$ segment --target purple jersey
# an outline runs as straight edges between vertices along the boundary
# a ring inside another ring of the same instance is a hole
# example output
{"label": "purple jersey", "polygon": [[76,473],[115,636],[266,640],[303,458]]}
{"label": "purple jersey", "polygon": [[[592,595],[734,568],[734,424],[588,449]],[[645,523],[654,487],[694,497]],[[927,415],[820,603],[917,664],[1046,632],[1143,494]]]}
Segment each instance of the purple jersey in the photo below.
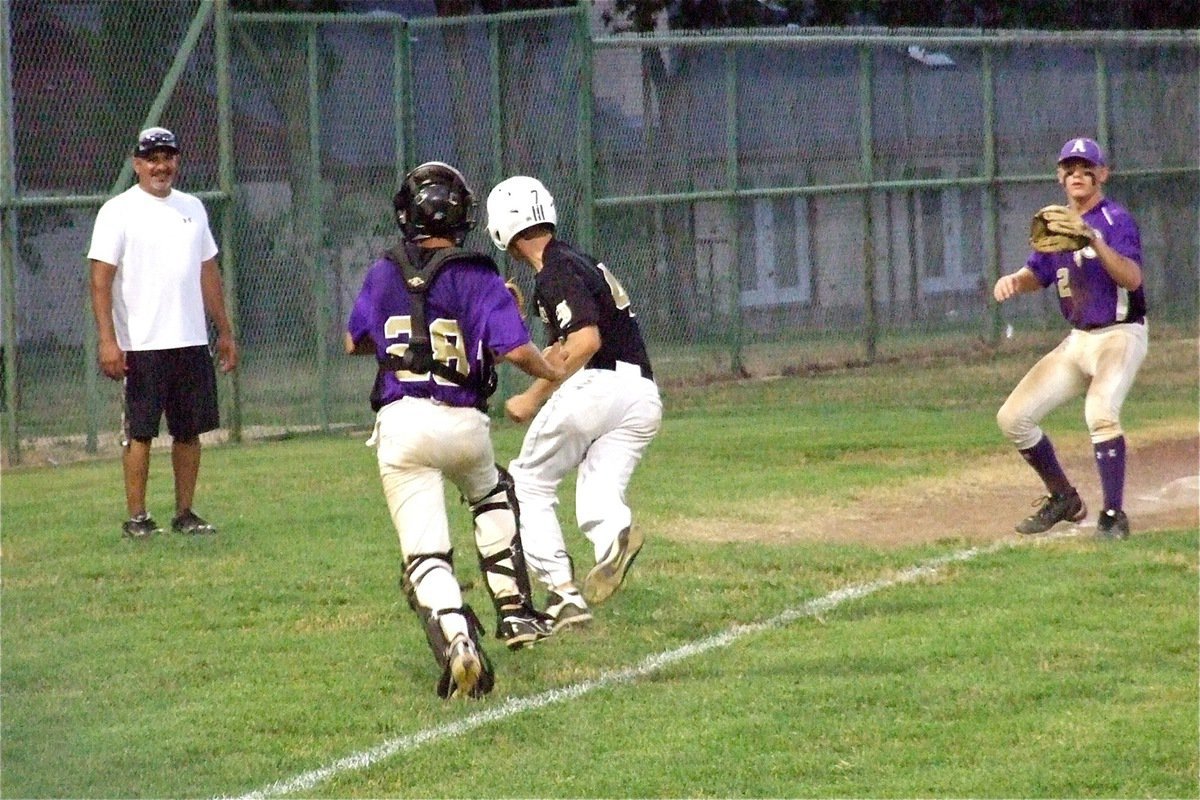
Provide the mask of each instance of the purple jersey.
{"label": "purple jersey", "polygon": [[[514,300],[486,258],[481,256],[478,262],[455,261],[442,268],[426,298],[425,310],[434,358],[476,382],[485,369],[483,354],[485,347],[502,356],[531,340]],[[349,318],[347,330],[355,344],[369,336],[375,344],[377,360],[385,358],[388,352],[400,356],[405,352],[411,328],[410,301],[399,265],[382,257],[369,268]],[[380,407],[403,397],[431,398],[453,406],[478,407],[483,399],[475,389],[460,386],[432,374],[384,370],[374,398]]]}
{"label": "purple jersey", "polygon": [[[1102,265],[1091,246],[1078,251],[1059,253],[1032,253],[1026,263],[1043,287],[1057,284],[1061,313],[1075,328],[1089,330],[1123,322],[1143,322],[1146,312],[1144,285],[1131,292],[1118,286]],[[1103,199],[1095,207],[1083,215],[1084,221],[1098,232],[1103,241],[1119,253],[1141,265],[1140,234],[1136,222],[1125,208],[1107,199]]]}

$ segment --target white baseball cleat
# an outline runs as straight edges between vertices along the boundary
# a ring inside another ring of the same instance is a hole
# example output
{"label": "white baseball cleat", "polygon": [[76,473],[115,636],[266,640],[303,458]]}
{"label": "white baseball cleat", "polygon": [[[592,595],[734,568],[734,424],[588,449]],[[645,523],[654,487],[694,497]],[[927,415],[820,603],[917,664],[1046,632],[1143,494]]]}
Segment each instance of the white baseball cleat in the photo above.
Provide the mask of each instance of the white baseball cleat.
{"label": "white baseball cleat", "polygon": [[604,601],[618,590],[644,543],[644,536],[630,527],[620,532],[606,555],[592,569],[585,578],[582,593],[587,602],[596,604]]}
{"label": "white baseball cleat", "polygon": [[546,615],[551,618],[553,631],[557,633],[568,628],[583,626],[592,621],[593,617],[580,593],[573,588],[557,591],[550,591],[548,597],[549,603],[545,611]]}

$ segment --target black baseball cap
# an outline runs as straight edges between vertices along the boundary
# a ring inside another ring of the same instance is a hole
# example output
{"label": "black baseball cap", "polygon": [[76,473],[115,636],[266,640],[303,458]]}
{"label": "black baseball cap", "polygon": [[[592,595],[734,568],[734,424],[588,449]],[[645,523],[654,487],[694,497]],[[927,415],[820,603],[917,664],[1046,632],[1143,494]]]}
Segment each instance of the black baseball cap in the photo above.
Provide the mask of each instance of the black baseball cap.
{"label": "black baseball cap", "polygon": [[137,157],[145,157],[157,150],[168,150],[178,154],[179,149],[176,137],[170,130],[160,127],[153,127],[141,131],[138,136],[138,141],[133,153]]}

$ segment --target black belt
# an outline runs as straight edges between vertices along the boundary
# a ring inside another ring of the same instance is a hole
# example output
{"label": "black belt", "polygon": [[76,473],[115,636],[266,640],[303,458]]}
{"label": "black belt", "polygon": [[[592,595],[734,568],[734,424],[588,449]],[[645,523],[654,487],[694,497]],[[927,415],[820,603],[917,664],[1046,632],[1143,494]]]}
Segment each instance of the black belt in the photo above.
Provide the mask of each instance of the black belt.
{"label": "black belt", "polygon": [[1140,318],[1100,324],[1084,325],[1076,326],[1081,330],[1090,332],[1111,327],[1115,325],[1128,324],[1145,324],[1145,317]]}
{"label": "black belt", "polygon": [[611,371],[617,371],[617,364],[622,364],[628,367],[635,367],[639,369],[642,377],[649,380],[653,380],[653,375],[651,369],[647,366],[625,361],[618,361],[611,364],[589,364],[585,369],[601,369]]}

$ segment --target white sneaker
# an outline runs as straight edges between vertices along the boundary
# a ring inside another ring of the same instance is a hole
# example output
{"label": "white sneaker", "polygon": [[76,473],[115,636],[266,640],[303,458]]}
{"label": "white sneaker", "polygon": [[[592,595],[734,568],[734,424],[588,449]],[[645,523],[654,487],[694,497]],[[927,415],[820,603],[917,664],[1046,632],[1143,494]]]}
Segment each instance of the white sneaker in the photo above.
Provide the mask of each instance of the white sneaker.
{"label": "white sneaker", "polygon": [[593,617],[588,608],[587,604],[577,590],[572,587],[561,591],[551,591],[548,596],[549,604],[544,613],[552,619],[552,629],[556,633],[571,627],[583,626],[592,621]]}
{"label": "white sneaker", "polygon": [[598,562],[584,579],[583,596],[590,603],[599,603],[607,599],[619,588],[643,545],[644,539],[641,533],[631,528],[623,529],[603,559]]}

